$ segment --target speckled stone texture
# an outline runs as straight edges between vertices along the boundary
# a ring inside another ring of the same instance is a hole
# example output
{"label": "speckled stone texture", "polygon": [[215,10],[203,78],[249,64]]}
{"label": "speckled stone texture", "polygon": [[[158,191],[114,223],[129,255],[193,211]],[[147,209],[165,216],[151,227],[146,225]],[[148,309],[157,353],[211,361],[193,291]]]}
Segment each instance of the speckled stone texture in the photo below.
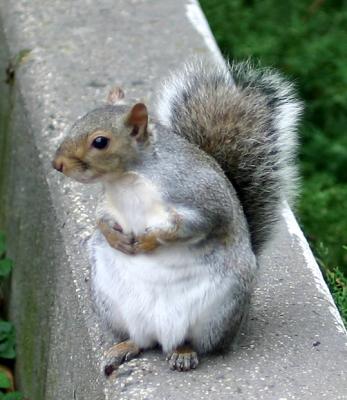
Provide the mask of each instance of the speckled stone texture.
{"label": "speckled stone texture", "polygon": [[[163,356],[158,352],[150,352],[120,368],[118,375],[106,381],[99,368],[103,352],[111,341],[110,335],[101,329],[93,312],[89,291],[89,267],[83,242],[93,229],[95,204],[99,188],[71,182],[51,169],[51,159],[67,128],[76,118],[104,101],[108,89],[114,85],[123,86],[127,96],[150,101],[159,80],[192,54],[210,54],[203,37],[187,17],[187,5],[194,10],[194,3],[187,3],[182,0],[78,0],[72,1],[54,0],[0,1],[0,28],[1,106],[10,119],[1,130],[1,225],[8,233],[9,251],[15,262],[12,284],[11,314],[17,328],[18,344],[17,377],[22,389],[28,398],[35,400],[164,399],[311,400],[326,399],[347,399],[347,366],[346,337],[330,298],[304,255],[302,241],[287,221],[282,223],[281,230],[268,253],[262,258],[260,275],[248,321],[237,347],[226,355],[204,358],[197,370],[186,374],[169,371]],[[12,86],[4,84],[4,72],[9,60],[17,55],[15,80]]]}

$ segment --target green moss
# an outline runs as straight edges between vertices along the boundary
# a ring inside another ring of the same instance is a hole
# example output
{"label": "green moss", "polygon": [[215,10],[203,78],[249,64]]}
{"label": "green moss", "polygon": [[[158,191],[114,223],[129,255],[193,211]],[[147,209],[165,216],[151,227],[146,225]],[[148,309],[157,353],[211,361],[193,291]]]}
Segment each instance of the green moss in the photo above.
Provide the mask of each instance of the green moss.
{"label": "green moss", "polygon": [[[18,341],[17,352],[20,356],[21,369],[21,384],[32,397],[38,400],[44,400],[45,386],[45,381],[46,377],[43,370],[47,356],[47,345],[46,340],[48,340],[49,335],[41,333],[42,325],[42,318],[38,304],[38,298],[32,286],[30,291],[27,289],[21,298],[21,317],[20,322],[17,328],[18,334]],[[32,275],[31,279],[35,279]]]}
{"label": "green moss", "polygon": [[8,136],[11,113],[12,108],[11,95],[11,91],[8,85],[4,83],[0,86],[1,95],[0,96],[0,198],[2,206],[0,208],[0,222],[4,217],[4,194],[6,186],[6,162],[7,158],[6,155],[9,151],[8,146]]}
{"label": "green moss", "polygon": [[33,376],[35,378],[35,338],[38,334],[36,327],[37,326],[38,310],[35,299],[34,295],[28,291],[26,291],[26,301],[24,305],[22,310],[24,317],[19,328],[20,339],[19,343],[21,343],[20,347],[21,361],[24,368],[25,374],[20,378],[25,381],[24,387],[28,388],[32,387]]}

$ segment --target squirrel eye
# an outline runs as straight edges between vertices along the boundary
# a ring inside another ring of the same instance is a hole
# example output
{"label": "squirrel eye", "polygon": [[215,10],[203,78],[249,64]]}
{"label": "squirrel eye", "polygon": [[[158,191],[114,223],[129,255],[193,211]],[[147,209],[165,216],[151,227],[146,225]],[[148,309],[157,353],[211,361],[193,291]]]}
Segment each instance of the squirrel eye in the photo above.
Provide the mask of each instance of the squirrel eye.
{"label": "squirrel eye", "polygon": [[98,149],[102,149],[106,148],[109,142],[109,138],[101,136],[99,136],[93,140],[92,145],[93,147]]}

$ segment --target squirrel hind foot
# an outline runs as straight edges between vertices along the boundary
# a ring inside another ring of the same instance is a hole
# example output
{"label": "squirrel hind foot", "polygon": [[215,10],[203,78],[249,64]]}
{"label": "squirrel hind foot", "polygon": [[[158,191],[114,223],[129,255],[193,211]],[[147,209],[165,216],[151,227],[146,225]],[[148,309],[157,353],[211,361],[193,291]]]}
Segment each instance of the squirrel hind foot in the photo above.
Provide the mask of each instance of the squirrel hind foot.
{"label": "squirrel hind foot", "polygon": [[111,375],[114,371],[118,369],[119,366],[125,362],[129,361],[138,356],[141,350],[134,342],[130,340],[125,341],[121,342],[114,345],[108,350],[105,357],[104,366],[104,372],[107,377]]}
{"label": "squirrel hind foot", "polygon": [[188,371],[194,369],[198,366],[199,362],[198,356],[196,352],[188,345],[182,345],[184,346],[179,346],[174,350],[167,355],[166,359],[168,362],[170,370],[183,371]]}

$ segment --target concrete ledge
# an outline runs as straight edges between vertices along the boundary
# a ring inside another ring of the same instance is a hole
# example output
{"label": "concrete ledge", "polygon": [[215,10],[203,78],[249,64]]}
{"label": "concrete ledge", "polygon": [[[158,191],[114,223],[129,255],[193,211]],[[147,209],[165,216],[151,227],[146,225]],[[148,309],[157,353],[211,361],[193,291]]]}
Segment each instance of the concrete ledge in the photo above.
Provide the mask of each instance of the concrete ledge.
{"label": "concrete ledge", "polygon": [[197,3],[180,0],[103,0],[96,2],[77,0],[73,2],[32,0],[0,3],[0,67],[3,72],[9,60],[24,49],[30,50],[18,63],[13,87],[6,86],[1,78],[2,111],[11,117],[0,134],[1,197],[2,201],[1,228],[5,228],[9,236],[10,252],[16,266],[13,274],[11,312],[18,330],[18,354],[17,375],[23,391],[28,397],[36,400],[67,399],[224,399],[346,399],[347,339],[343,324],[306,242],[289,209],[284,207],[281,231],[261,261],[262,266],[249,320],[237,349],[225,356],[215,356],[204,359],[199,370],[182,375],[169,371],[161,355],[157,352],[147,353],[140,359],[123,366],[117,379],[106,381],[100,372],[100,362],[103,351],[113,338],[100,329],[89,296],[89,267],[83,243],[93,226],[97,188],[70,182],[52,171],[50,163],[52,156],[68,125],[85,112],[103,102],[108,87],[117,84],[125,88],[128,97],[150,97],[160,78],[192,54],[210,54],[220,59],[220,55]]}

